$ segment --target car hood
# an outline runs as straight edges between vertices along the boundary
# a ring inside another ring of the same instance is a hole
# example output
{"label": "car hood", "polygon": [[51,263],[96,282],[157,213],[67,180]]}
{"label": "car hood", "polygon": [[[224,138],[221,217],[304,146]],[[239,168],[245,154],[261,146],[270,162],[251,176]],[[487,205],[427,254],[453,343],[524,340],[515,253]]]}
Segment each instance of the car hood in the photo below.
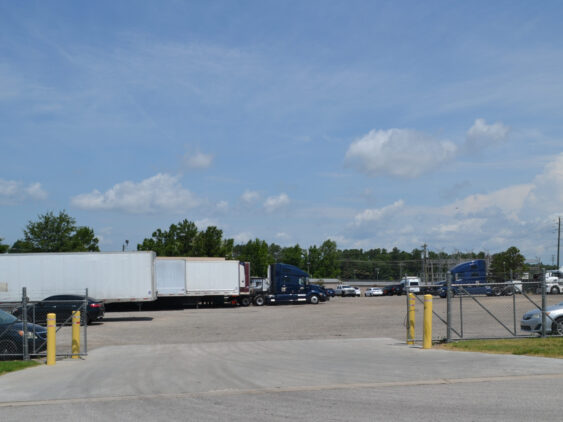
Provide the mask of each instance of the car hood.
{"label": "car hood", "polygon": [[[46,333],[47,329],[43,326],[31,323],[27,323],[27,330],[29,331],[33,331],[37,333]],[[23,330],[23,323],[21,320],[10,325],[13,328],[17,330]]]}
{"label": "car hood", "polygon": [[[546,310],[547,312],[558,311],[563,311],[563,302],[561,302],[561,303],[547,307]],[[535,309],[530,311],[529,311],[524,314],[524,318],[534,315],[538,314],[542,314],[540,309]]]}

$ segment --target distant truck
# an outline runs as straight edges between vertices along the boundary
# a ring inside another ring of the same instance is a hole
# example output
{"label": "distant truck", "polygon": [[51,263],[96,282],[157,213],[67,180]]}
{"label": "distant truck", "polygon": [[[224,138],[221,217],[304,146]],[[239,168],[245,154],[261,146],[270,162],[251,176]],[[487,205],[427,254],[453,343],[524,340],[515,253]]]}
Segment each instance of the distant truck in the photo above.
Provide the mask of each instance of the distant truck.
{"label": "distant truck", "polygon": [[557,270],[548,270],[545,274],[546,292],[552,294],[560,294],[563,290],[563,267],[561,267]]}
{"label": "distant truck", "polygon": [[119,302],[141,302],[154,301],[156,297],[154,270],[156,253],[148,251],[138,252],[92,252],[0,254],[0,302],[16,302],[22,300],[22,288],[25,287],[27,296],[30,301],[39,301],[49,296],[61,294],[84,294],[86,288],[89,296],[106,303]]}
{"label": "distant truck", "polygon": [[346,285],[338,284],[335,290],[335,295],[344,297],[347,296],[356,296],[356,291],[355,287],[348,285]]}
{"label": "distant truck", "polygon": [[323,287],[310,283],[309,278],[309,274],[295,266],[281,263],[277,263],[269,265],[267,278],[255,279],[251,291],[252,300],[255,305],[260,306],[267,304],[290,303],[304,303],[317,304],[329,299]]}
{"label": "distant truck", "polygon": [[421,281],[419,277],[411,276],[406,276],[401,279],[400,284],[400,288],[403,293],[412,293],[417,294],[421,293]]}
{"label": "distant truck", "polygon": [[[450,277],[452,294],[478,294],[493,295],[493,291],[491,287],[487,282],[487,275],[486,260],[478,259],[459,264],[450,269],[448,276]],[[447,297],[447,285],[445,282],[441,288],[439,294],[443,298]]]}

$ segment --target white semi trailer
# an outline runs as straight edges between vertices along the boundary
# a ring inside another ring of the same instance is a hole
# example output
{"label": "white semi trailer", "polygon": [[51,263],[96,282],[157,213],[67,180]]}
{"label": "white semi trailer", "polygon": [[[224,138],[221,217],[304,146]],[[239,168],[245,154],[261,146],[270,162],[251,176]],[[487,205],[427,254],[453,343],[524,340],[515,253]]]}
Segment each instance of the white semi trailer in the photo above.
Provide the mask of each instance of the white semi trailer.
{"label": "white semi trailer", "polygon": [[215,302],[236,301],[243,306],[247,306],[251,303],[250,294],[250,287],[249,264],[233,260],[226,260],[222,258],[176,257],[157,257],[155,267],[157,297],[168,298],[172,297],[183,298],[185,302]]}
{"label": "white semi trailer", "polygon": [[155,252],[138,251],[140,252],[95,252],[73,253],[46,253],[0,254],[0,302],[16,302],[22,299],[22,288],[26,287],[28,297],[30,301],[38,301],[55,294],[83,294],[88,288],[88,295],[106,303],[119,302],[143,302],[156,300],[155,269]]}

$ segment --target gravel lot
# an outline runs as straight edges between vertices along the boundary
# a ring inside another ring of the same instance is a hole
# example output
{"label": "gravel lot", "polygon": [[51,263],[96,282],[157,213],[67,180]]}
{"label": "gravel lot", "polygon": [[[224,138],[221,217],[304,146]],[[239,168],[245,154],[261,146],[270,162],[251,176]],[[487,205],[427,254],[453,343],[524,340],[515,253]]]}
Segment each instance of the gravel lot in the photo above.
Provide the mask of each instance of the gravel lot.
{"label": "gravel lot", "polygon": [[[360,338],[386,337],[404,341],[406,336],[405,322],[406,312],[406,296],[394,297],[337,297],[318,305],[289,305],[237,307],[195,308],[163,310],[150,310],[119,312],[107,311],[103,322],[91,324],[87,330],[89,350],[109,345],[148,344],[179,344],[212,342]],[[473,300],[465,298],[463,302],[464,337],[499,337],[508,336],[508,332]],[[507,326],[514,329],[513,297],[479,297],[480,302]],[[519,320],[525,311],[532,309],[534,305],[520,295],[516,295],[516,323],[519,328]],[[446,326],[434,316],[433,327],[433,339],[440,339],[446,337]],[[416,338],[422,339],[422,302],[416,301]],[[434,297],[434,311],[446,320],[446,300]],[[548,296],[548,304],[563,301],[563,295]],[[453,315],[454,327],[460,329],[459,313]],[[533,296],[534,302],[541,304],[541,296]],[[455,298],[454,305],[459,310],[459,299]]]}

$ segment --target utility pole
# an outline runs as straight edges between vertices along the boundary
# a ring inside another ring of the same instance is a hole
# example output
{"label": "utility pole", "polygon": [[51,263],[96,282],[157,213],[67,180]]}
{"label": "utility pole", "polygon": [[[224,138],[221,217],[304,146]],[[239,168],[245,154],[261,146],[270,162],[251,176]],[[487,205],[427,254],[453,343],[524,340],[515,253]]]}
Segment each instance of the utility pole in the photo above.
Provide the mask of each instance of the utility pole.
{"label": "utility pole", "polygon": [[557,270],[559,270],[560,266],[560,244],[561,226],[561,217],[559,217],[558,220],[558,235],[557,254]]}
{"label": "utility pole", "polygon": [[427,283],[427,264],[426,260],[427,256],[427,244],[423,244],[423,261],[422,259],[423,265],[423,283]]}

